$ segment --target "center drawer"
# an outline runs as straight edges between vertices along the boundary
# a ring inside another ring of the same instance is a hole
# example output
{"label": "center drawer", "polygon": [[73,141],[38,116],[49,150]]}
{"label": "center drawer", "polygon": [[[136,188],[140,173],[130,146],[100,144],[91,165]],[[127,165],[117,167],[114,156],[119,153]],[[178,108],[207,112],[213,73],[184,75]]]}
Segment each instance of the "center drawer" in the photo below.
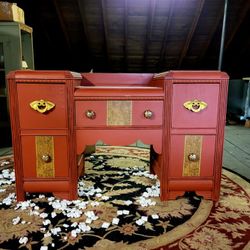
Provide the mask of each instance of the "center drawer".
{"label": "center drawer", "polygon": [[153,101],[137,100],[136,101],[130,100],[103,100],[99,101],[76,101],[76,127],[94,127],[133,126],[158,126],[162,125],[163,105],[163,101],[157,100]]}

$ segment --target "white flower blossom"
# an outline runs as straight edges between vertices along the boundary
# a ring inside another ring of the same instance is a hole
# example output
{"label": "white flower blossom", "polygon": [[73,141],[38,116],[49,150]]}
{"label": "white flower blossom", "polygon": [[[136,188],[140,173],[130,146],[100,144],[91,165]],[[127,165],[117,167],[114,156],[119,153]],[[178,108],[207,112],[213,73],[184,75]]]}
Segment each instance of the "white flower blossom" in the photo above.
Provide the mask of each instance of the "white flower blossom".
{"label": "white flower blossom", "polygon": [[28,238],[26,237],[21,237],[19,240],[20,245],[21,244],[25,244],[24,245],[28,242]]}

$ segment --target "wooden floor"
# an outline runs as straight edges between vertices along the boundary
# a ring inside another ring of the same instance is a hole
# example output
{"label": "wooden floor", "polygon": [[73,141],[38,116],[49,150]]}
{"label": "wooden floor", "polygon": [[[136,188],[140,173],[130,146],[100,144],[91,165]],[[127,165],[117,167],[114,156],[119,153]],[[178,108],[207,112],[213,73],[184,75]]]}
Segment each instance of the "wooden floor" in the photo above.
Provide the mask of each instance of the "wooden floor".
{"label": "wooden floor", "polygon": [[248,179],[249,181],[250,177],[250,128],[243,127],[245,126],[243,125],[227,125],[225,129],[224,153],[223,156],[223,167],[224,167],[235,172]]}
{"label": "wooden floor", "polygon": [[[227,125],[225,128],[225,141],[224,146],[223,163],[223,167],[224,167],[235,172],[248,179],[250,179],[250,129],[238,124],[239,125]],[[0,157],[7,154],[11,154],[12,152],[11,148],[2,148],[0,151]]]}

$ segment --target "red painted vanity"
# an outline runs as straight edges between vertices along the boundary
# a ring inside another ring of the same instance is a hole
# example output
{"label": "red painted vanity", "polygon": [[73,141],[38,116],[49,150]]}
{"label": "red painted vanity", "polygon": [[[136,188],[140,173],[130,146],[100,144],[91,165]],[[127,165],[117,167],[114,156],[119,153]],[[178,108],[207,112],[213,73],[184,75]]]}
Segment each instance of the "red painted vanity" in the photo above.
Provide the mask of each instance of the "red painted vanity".
{"label": "red painted vanity", "polygon": [[99,140],[111,145],[129,145],[139,140],[146,144],[150,144],[156,154],[151,164],[152,171],[158,175],[160,181],[161,195],[162,200],[174,199],[178,196],[183,195],[185,191],[193,191],[207,199],[218,200],[220,188],[225,119],[227,102],[228,74],[218,71],[171,71],[158,74],[89,73],[78,73],[66,71],[47,71],[28,70],[24,71],[13,71],[8,76],[8,81],[10,101],[9,105],[11,118],[17,193],[17,200],[25,200],[25,192],[52,192],[60,198],[77,199],[77,185],[79,172],[83,166],[83,151],[87,145],[93,145]]}

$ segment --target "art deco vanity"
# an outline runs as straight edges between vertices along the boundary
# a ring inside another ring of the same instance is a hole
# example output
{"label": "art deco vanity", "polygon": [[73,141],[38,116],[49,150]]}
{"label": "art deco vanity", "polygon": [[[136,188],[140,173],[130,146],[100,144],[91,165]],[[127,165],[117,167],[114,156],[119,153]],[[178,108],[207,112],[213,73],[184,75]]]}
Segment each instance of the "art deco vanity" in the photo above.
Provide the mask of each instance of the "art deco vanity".
{"label": "art deco vanity", "polygon": [[10,101],[10,108],[17,191],[17,200],[25,200],[25,192],[52,192],[60,198],[77,199],[77,188],[78,176],[83,166],[83,152],[87,145],[94,145],[99,139],[110,145],[129,145],[139,140],[146,144],[150,144],[155,155],[151,163],[151,170],[159,176],[162,200],[174,199],[178,196],[183,195],[185,191],[193,191],[207,199],[218,200],[219,196],[222,165],[222,159],[227,98],[228,74],[218,71],[171,71],[158,74],[78,73],[66,71],[45,71],[28,70],[24,71],[13,71],[8,76],[8,82]]}

